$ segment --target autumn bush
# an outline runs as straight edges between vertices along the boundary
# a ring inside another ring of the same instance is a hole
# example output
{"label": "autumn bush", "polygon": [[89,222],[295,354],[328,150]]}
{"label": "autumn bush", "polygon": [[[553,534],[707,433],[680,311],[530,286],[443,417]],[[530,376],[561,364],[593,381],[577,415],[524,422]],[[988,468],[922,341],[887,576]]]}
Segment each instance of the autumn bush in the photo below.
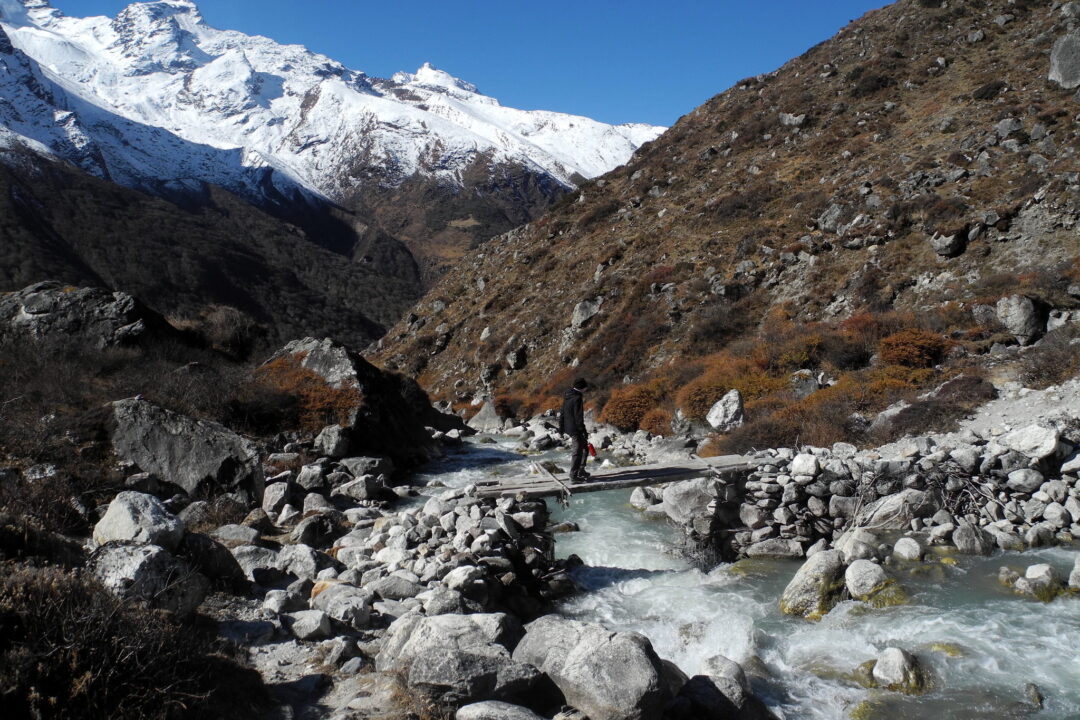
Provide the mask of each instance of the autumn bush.
{"label": "autumn bush", "polygon": [[632,385],[614,389],[599,418],[601,422],[609,423],[624,431],[633,431],[638,429],[643,419],[650,410],[654,409],[659,401],[659,395],[654,388],[643,385]]}
{"label": "autumn bush", "polygon": [[639,423],[639,428],[654,435],[663,436],[668,436],[671,432],[672,414],[666,410],[659,408],[654,408],[645,413]]}
{"label": "autumn bush", "polygon": [[882,361],[887,364],[918,368],[934,366],[942,360],[948,350],[948,342],[938,334],[915,328],[908,328],[883,338],[879,343],[878,353]]}
{"label": "autumn bush", "polygon": [[685,385],[677,396],[678,405],[689,418],[703,420],[714,404],[733,388],[739,390],[745,401],[753,400],[778,391],[786,387],[786,379],[770,375],[750,358],[737,358],[722,353],[704,359],[702,375]]}
{"label": "autumn bush", "polygon": [[346,425],[355,411],[362,405],[363,395],[356,386],[334,387],[313,371],[302,366],[303,355],[282,355],[260,366],[255,372],[257,378],[271,389],[297,397],[299,405],[299,423],[302,429],[314,433],[331,424]]}

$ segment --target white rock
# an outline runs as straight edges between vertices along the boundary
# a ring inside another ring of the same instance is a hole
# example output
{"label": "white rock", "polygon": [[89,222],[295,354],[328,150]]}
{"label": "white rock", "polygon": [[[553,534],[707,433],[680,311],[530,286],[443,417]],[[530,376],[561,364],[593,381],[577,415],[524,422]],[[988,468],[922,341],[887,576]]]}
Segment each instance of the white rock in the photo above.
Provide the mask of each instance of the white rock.
{"label": "white rock", "polygon": [[795,475],[816,476],[819,469],[819,460],[815,455],[807,453],[800,453],[793,458],[788,470],[791,475]]}
{"label": "white rock", "polygon": [[907,537],[898,539],[894,546],[894,555],[902,560],[913,561],[917,561],[921,559],[923,550],[919,542],[913,538]]}
{"label": "white rock", "polygon": [[706,420],[713,429],[719,432],[728,432],[742,425],[744,420],[743,400],[740,392],[736,389],[732,389],[713,405],[707,415]]}
{"label": "white rock", "polygon": [[177,547],[184,534],[184,522],[166,509],[163,503],[153,496],[132,491],[123,491],[118,494],[110,504],[105,514],[94,528],[93,536],[96,543],[103,544],[112,541],[128,541],[153,544],[172,550]]}
{"label": "white rock", "polygon": [[1030,426],[1011,431],[998,439],[1001,444],[1034,460],[1040,460],[1053,454],[1058,448],[1060,433],[1054,428],[1048,428],[1037,425],[1028,425]]}

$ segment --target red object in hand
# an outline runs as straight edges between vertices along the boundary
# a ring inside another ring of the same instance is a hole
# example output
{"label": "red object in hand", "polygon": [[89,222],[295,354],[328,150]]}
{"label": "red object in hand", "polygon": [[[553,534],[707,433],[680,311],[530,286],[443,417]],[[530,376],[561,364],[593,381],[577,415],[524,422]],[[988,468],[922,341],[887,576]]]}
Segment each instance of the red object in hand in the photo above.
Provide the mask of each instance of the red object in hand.
{"label": "red object in hand", "polygon": [[588,450],[591,456],[595,458],[597,455],[597,453],[592,443],[588,443]]}

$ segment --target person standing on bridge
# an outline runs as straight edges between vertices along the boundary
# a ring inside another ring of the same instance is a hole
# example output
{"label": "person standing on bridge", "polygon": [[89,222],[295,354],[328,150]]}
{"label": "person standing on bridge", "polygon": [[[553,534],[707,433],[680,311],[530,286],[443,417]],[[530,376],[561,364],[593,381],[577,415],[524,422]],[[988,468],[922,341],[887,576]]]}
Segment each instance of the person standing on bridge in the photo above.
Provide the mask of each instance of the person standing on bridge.
{"label": "person standing on bridge", "polygon": [[574,382],[572,387],[566,391],[560,415],[560,429],[562,433],[571,437],[572,441],[570,479],[574,481],[585,481],[591,477],[584,468],[589,446],[584,416],[584,393],[590,389],[589,383],[584,378],[579,378]]}

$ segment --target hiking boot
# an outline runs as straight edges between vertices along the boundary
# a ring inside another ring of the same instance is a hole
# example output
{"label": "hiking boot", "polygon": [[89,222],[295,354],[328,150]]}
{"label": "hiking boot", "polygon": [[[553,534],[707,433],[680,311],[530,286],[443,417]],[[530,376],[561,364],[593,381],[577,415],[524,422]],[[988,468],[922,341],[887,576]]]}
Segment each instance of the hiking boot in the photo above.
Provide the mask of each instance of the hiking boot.
{"label": "hiking boot", "polygon": [[592,475],[584,471],[580,471],[580,472],[572,478],[578,482],[585,482],[591,479]]}

